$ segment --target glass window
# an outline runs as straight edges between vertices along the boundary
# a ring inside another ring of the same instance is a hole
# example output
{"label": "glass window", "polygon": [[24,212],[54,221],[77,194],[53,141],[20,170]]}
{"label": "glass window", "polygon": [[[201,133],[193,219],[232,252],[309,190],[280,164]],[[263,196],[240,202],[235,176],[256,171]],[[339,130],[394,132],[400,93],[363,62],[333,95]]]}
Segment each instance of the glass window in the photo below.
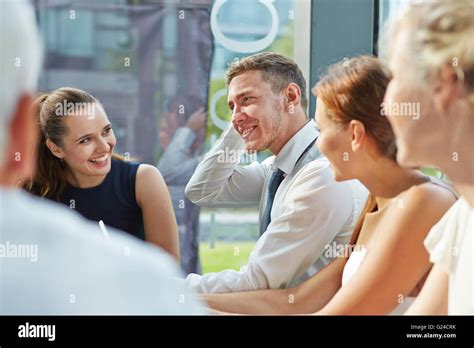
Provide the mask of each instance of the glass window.
{"label": "glass window", "polygon": [[[171,193],[180,231],[180,237],[188,246],[199,242],[203,272],[232,268],[236,269],[247,263],[248,256],[258,237],[258,207],[215,209],[200,209],[195,207],[184,197],[184,188],[201,156],[207,152],[228,124],[230,116],[226,101],[225,73],[230,64],[243,57],[263,51],[277,52],[292,58],[298,63],[309,83],[310,27],[311,2],[306,0],[286,0],[266,1],[244,0],[134,1],[119,0],[87,1],[72,0],[67,2],[46,0],[37,0],[36,5],[40,27],[44,37],[46,49],[45,67],[40,82],[41,90],[50,90],[64,86],[72,86],[88,91],[100,100],[113,124],[117,140],[116,150],[157,166],[165,178]],[[177,156],[166,156],[178,129],[188,127],[188,121],[202,107],[206,113],[202,135],[196,130],[196,139],[187,151],[186,163],[175,163]],[[190,230],[199,231],[199,241],[189,239]],[[245,165],[257,159],[244,155],[240,165]],[[258,160],[263,160],[270,152],[258,153]],[[187,251],[182,248],[181,255],[186,257]],[[199,271],[190,266],[185,271]]]}
{"label": "glass window", "polygon": [[401,13],[413,0],[380,0],[379,4],[380,8],[379,23],[380,28],[382,28],[384,24],[389,17],[393,15],[395,16]]}
{"label": "glass window", "polygon": [[[211,28],[213,35],[215,48],[212,65],[209,92],[209,114],[205,149],[209,149],[227,126],[231,116],[227,104],[227,90],[225,84],[225,74],[229,65],[243,57],[263,51],[277,52],[292,58],[299,64],[308,82],[310,42],[310,2],[302,0],[280,0],[272,2],[260,2],[252,0],[241,0],[237,1],[215,1],[211,13]],[[201,210],[201,254],[203,273],[231,268],[238,269],[247,263],[248,257],[259,236],[258,221],[259,217],[258,206],[242,208],[218,208]],[[267,151],[258,154],[257,158],[243,155],[241,159],[241,165],[247,165],[254,160],[261,161],[271,154]]]}
{"label": "glass window", "polygon": [[[414,1],[411,0],[381,0],[380,3],[379,27],[382,29],[390,17],[400,15],[406,8],[408,6]],[[428,167],[421,168],[421,170],[425,174],[440,178],[447,179],[447,177],[441,171],[436,168]]]}

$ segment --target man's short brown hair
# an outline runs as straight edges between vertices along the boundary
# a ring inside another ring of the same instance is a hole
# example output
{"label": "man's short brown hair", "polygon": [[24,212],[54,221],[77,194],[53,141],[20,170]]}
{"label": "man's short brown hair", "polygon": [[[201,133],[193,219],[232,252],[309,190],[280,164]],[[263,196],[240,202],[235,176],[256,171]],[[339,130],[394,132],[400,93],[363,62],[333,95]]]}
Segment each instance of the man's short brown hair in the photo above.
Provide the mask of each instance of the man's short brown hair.
{"label": "man's short brown hair", "polygon": [[233,78],[246,72],[251,71],[260,71],[263,81],[270,83],[273,92],[279,93],[291,83],[294,83],[298,85],[301,91],[301,104],[304,110],[306,110],[308,103],[306,95],[306,83],[302,73],[297,64],[291,59],[279,54],[267,52],[264,52],[244,58],[230,67],[227,73],[226,84],[229,85]]}

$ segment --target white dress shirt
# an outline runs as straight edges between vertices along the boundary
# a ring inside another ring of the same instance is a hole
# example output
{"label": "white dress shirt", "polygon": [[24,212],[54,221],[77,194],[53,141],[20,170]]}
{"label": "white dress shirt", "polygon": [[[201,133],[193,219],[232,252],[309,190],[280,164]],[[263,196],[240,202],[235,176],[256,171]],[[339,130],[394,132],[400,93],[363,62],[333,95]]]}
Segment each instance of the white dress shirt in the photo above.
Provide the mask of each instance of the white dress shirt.
{"label": "white dress shirt", "polygon": [[[249,257],[249,262],[238,271],[228,270],[203,275],[191,274],[186,278],[187,285],[196,291],[206,293],[234,292],[270,288],[280,288],[296,285],[323,268],[332,260],[324,255],[325,249],[334,242],[338,245],[348,243],[353,228],[368,195],[367,191],[357,180],[339,183],[335,181],[327,159],[320,155],[319,151],[314,145],[302,156],[303,152],[316,138],[318,134],[313,122],[309,122],[288,141],[277,156],[271,156],[261,163],[255,162],[247,166],[239,166],[238,156],[221,156],[228,151],[244,151],[245,145],[239,134],[230,126],[200,163],[186,188],[186,195],[193,202],[199,205],[209,207],[234,207],[260,204],[260,219],[265,207],[267,186],[272,171],[280,169],[286,174],[276,193],[271,213],[271,221],[266,231],[259,239]],[[223,158],[236,160],[232,162],[219,160]]]}
{"label": "white dress shirt", "polygon": [[48,315],[83,314],[204,314],[205,310],[191,292],[180,282],[174,279],[180,274],[176,262],[168,255],[158,248],[120,231],[108,228],[109,239],[105,238],[98,225],[89,221],[65,206],[32,196],[23,191],[0,188],[0,315]]}

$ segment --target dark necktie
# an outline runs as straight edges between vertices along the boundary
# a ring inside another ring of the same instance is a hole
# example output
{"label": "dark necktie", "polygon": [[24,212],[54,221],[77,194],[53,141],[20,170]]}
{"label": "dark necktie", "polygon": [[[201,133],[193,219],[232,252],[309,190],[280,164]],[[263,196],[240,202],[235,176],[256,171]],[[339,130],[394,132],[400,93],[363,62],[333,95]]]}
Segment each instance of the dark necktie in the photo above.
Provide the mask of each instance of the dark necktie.
{"label": "dark necktie", "polygon": [[[273,172],[271,177],[269,181],[269,184],[267,188],[268,191],[267,196],[267,200],[264,212],[262,216],[260,227],[260,236],[266,231],[271,220],[271,211],[275,195],[277,190],[283,179],[284,172],[277,168],[277,171]],[[312,148],[318,138],[316,137],[307,147],[300,156],[297,161],[297,164],[303,156]]]}
{"label": "dark necktie", "polygon": [[272,207],[276,192],[282,181],[284,177],[284,172],[277,168],[277,171],[273,172],[269,181],[267,189],[267,199],[265,209],[262,218],[260,228],[260,235],[262,235],[266,230],[271,220],[271,213]]}

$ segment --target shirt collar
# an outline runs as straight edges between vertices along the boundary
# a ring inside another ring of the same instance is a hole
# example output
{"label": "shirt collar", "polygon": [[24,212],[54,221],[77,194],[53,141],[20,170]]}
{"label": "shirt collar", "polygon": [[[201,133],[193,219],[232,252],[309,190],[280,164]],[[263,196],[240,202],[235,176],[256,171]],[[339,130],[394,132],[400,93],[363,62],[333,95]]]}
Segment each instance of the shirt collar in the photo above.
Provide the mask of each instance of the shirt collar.
{"label": "shirt collar", "polygon": [[306,149],[318,136],[318,132],[313,121],[308,121],[306,125],[299,130],[283,147],[277,156],[276,156],[272,166],[274,171],[278,168],[282,170],[284,173],[288,174],[292,173],[297,162],[300,157]]}

